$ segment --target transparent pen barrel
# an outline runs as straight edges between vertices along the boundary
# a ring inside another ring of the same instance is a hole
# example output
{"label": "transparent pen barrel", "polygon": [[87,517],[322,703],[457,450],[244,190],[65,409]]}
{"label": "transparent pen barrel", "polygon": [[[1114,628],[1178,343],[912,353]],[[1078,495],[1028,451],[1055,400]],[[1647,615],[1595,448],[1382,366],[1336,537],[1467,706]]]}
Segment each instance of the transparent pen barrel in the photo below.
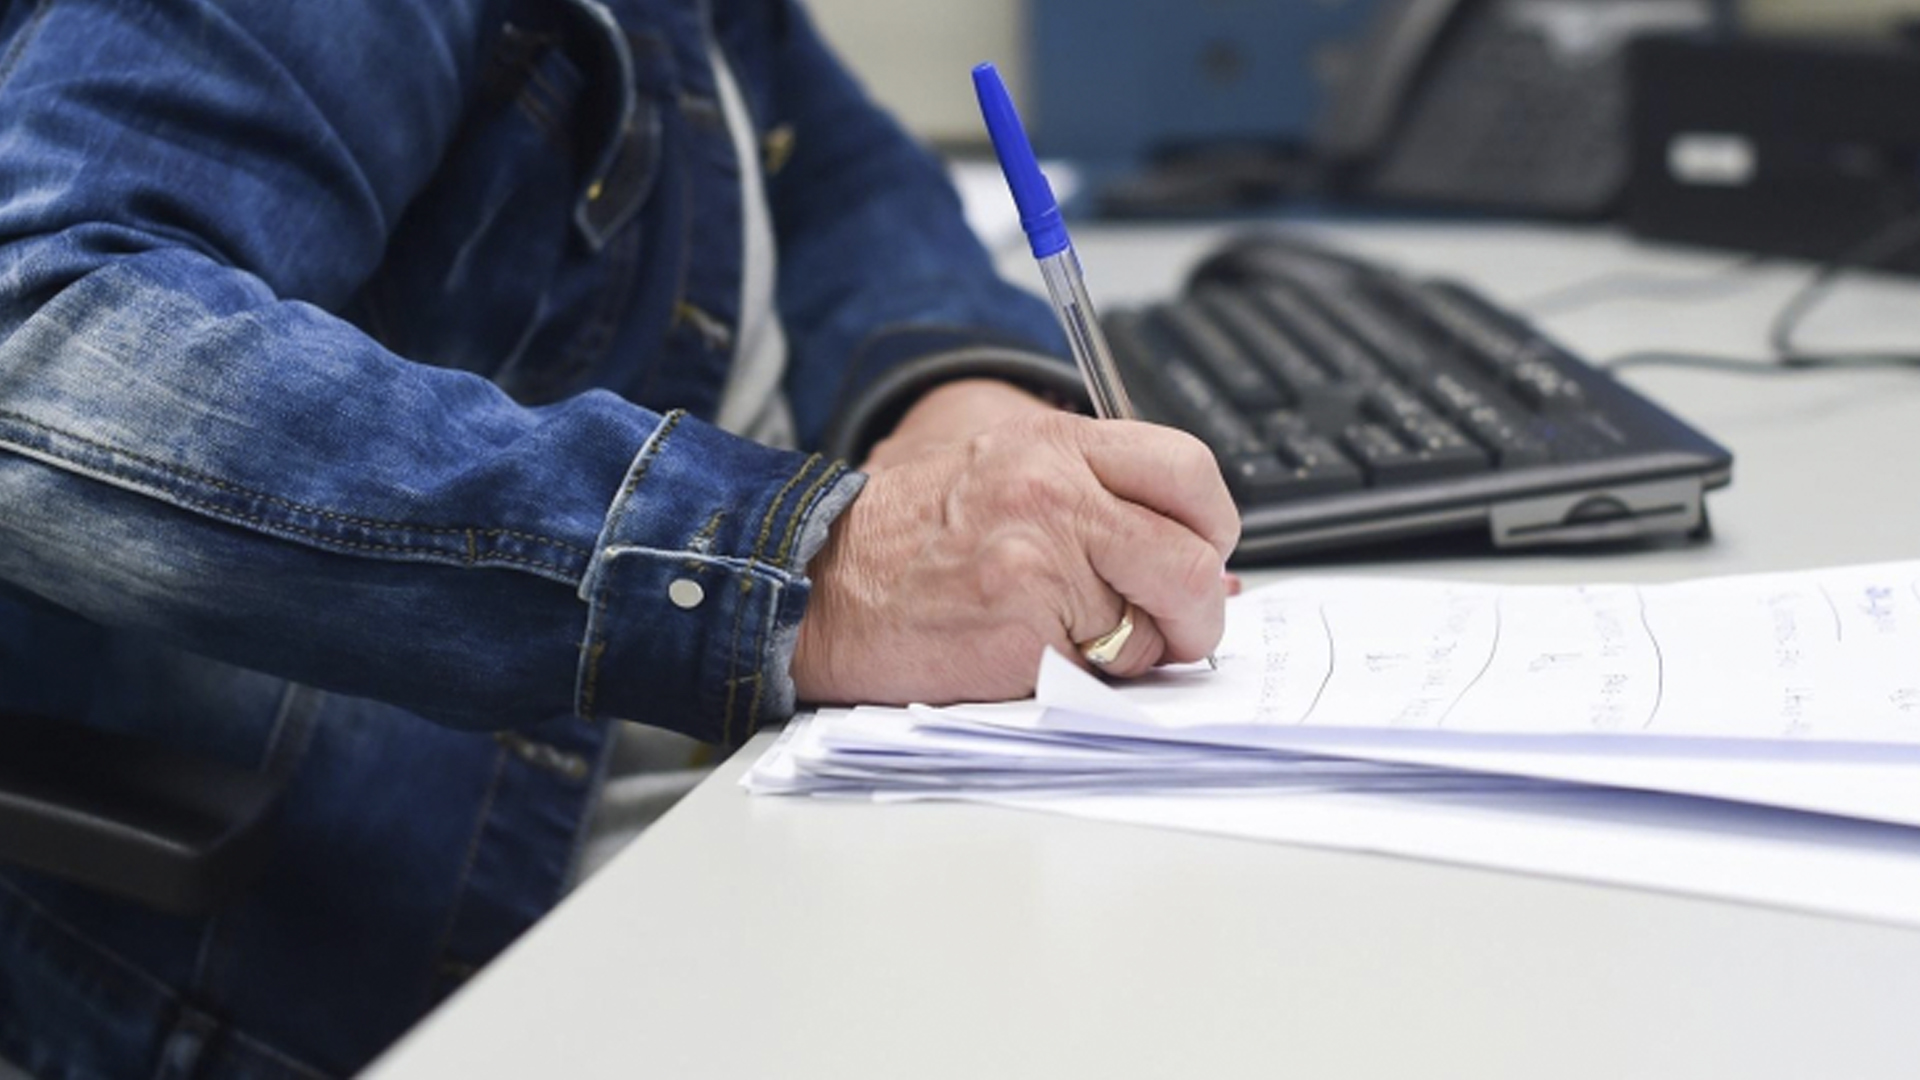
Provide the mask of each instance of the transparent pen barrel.
{"label": "transparent pen barrel", "polygon": [[1103,418],[1134,418],[1136,413],[1122,383],[1106,338],[1099,325],[1074,251],[1071,247],[1037,261],[1098,415]]}

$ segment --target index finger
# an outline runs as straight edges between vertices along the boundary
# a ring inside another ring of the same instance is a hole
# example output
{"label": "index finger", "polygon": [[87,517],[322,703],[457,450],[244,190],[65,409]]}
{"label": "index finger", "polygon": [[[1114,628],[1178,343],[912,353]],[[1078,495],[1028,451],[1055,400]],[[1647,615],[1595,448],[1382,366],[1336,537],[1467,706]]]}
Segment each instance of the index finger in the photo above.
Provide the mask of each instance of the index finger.
{"label": "index finger", "polygon": [[1153,510],[1182,524],[1213,546],[1225,561],[1237,544],[1241,527],[1240,516],[1212,452],[1196,438],[1179,430],[1140,421],[1099,420],[1080,425],[1079,443],[1082,454],[1102,486],[1117,497]]}

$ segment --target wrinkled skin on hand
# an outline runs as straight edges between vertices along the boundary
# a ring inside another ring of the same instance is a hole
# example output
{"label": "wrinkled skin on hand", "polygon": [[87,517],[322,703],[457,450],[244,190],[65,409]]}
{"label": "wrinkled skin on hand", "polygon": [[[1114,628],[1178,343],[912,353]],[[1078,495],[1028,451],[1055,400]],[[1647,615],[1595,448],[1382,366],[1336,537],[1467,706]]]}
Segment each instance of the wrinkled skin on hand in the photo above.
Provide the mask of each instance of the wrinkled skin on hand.
{"label": "wrinkled skin on hand", "polygon": [[1020,697],[1031,693],[1041,650],[1048,645],[1078,660],[1077,644],[1113,630],[1127,601],[1135,606],[1135,631],[1106,673],[1124,677],[1166,662],[1200,660],[1220,641],[1228,588],[1221,570],[1239,535],[1239,518],[1211,453],[1197,440],[1175,430],[1133,421],[1101,421],[1060,413],[1013,387],[955,384],[927,396],[872,454],[868,486],[836,522],[829,542],[808,566],[815,587],[800,633],[792,671],[800,697],[808,702],[928,703]]}

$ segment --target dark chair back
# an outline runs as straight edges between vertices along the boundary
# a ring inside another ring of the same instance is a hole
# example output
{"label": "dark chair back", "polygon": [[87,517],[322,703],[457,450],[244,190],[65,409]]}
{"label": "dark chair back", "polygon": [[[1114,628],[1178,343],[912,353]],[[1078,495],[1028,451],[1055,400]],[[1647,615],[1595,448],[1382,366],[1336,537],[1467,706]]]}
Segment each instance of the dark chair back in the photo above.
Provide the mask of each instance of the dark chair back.
{"label": "dark chair back", "polygon": [[37,717],[0,714],[0,860],[136,901],[169,913],[191,915],[208,913],[244,885],[265,860],[269,814],[287,777],[186,755],[140,738]]}

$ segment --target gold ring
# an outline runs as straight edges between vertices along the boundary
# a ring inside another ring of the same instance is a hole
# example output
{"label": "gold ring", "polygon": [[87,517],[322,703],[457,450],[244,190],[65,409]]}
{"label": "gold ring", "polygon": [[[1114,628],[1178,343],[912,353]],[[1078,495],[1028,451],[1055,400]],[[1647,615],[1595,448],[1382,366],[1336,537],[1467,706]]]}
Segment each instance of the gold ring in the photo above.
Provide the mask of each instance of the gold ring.
{"label": "gold ring", "polygon": [[1134,630],[1133,604],[1125,603],[1118,626],[1105,634],[1078,646],[1082,655],[1092,664],[1103,667],[1114,663]]}

